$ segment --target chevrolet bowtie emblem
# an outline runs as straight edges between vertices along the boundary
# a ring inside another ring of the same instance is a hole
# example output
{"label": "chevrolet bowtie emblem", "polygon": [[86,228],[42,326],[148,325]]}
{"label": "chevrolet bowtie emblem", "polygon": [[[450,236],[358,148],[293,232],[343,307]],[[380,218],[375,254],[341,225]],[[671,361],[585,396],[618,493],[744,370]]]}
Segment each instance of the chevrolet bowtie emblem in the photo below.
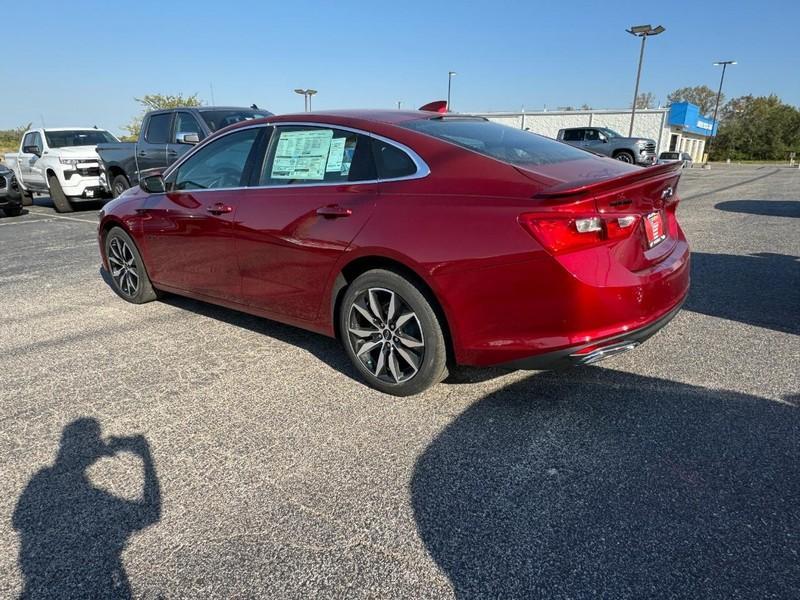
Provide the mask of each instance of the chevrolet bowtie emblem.
{"label": "chevrolet bowtie emblem", "polygon": [[671,186],[666,188],[662,191],[661,197],[662,201],[670,198],[674,195],[674,191],[672,187]]}

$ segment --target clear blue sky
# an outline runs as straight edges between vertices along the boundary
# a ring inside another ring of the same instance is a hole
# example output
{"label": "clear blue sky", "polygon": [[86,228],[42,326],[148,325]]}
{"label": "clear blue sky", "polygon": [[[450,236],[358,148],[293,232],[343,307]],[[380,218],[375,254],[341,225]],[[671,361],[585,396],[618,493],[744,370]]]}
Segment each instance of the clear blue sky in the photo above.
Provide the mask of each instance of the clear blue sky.
{"label": "clear blue sky", "polygon": [[513,110],[588,104],[597,108],[625,107],[631,102],[639,42],[623,30],[633,24],[665,25],[667,32],[648,41],[641,90],[653,92],[660,102],[675,88],[705,83],[716,90],[720,71],[710,63],[721,58],[739,60],[726,77],[725,92],[729,96],[777,93],[784,101],[800,106],[800,54],[797,32],[800,21],[800,1],[728,2],[538,2],[534,1],[470,3],[463,1],[281,2],[225,0],[172,1],[42,0],[35,2],[9,0],[2,5],[4,57],[0,66],[0,130],[43,118],[48,126],[97,125],[116,132],[140,109],[132,98],[149,93],[197,93],[210,104],[212,82],[216,104],[257,105],[279,113],[302,110],[302,98],[291,91],[298,86],[319,89],[312,108],[373,107],[414,107],[446,96],[447,70],[459,72],[453,81],[453,108],[462,111]]}

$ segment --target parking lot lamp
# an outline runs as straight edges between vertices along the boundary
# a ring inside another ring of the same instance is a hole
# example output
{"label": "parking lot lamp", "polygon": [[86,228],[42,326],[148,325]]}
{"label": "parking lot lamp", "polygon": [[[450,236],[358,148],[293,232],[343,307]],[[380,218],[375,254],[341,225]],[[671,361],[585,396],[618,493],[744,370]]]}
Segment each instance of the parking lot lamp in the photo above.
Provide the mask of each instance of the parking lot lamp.
{"label": "parking lot lamp", "polygon": [[308,113],[311,109],[311,96],[312,96],[318,93],[317,90],[311,89],[306,89],[298,88],[293,91],[299,94],[304,96],[304,111]]}
{"label": "parking lot lamp", "polygon": [[736,65],[738,61],[719,61],[712,64],[715,66],[721,66],[723,67],[714,109],[712,127],[712,134],[706,147],[706,154],[710,156],[710,148],[712,141],[716,135],[718,130],[717,121],[718,111],[724,79],[726,68],[729,65]]}
{"label": "parking lot lamp", "polygon": [[660,25],[654,28],[650,25],[634,26],[627,30],[628,33],[637,37],[641,37],[641,44],[639,60],[634,94],[629,131],[629,137],[632,137],[638,94],[645,45],[647,37],[657,35],[664,32],[665,28]]}
{"label": "parking lot lamp", "polygon": [[451,111],[451,89],[452,77],[458,73],[452,71],[448,71],[448,81],[447,104],[447,112]]}

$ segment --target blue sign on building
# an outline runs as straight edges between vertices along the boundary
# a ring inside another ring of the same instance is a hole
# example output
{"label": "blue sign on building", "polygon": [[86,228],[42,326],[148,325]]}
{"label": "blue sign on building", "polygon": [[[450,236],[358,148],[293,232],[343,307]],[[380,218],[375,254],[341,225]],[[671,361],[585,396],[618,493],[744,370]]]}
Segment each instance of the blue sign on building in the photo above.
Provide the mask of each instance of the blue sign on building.
{"label": "blue sign on building", "polygon": [[670,105],[668,121],[670,126],[680,128],[685,131],[699,135],[710,137],[716,133],[716,125],[713,119],[700,114],[699,107],[688,102],[683,102]]}

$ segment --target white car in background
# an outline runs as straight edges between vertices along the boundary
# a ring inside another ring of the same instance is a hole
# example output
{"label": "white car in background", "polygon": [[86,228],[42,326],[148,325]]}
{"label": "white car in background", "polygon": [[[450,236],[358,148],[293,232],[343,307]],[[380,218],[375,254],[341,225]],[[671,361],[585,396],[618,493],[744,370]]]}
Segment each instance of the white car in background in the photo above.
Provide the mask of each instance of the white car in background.
{"label": "white car in background", "polygon": [[692,167],[693,161],[691,155],[685,152],[669,151],[660,153],[656,164],[664,164],[678,162],[683,162],[683,168]]}
{"label": "white car in background", "polygon": [[28,130],[24,135],[18,152],[5,154],[4,163],[14,172],[22,196],[23,204],[31,204],[33,193],[49,193],[57,212],[71,212],[74,204],[83,201],[99,199],[106,195],[99,178],[100,166],[96,147],[98,143],[118,142],[116,138],[107,131],[95,128],[40,128]]}

